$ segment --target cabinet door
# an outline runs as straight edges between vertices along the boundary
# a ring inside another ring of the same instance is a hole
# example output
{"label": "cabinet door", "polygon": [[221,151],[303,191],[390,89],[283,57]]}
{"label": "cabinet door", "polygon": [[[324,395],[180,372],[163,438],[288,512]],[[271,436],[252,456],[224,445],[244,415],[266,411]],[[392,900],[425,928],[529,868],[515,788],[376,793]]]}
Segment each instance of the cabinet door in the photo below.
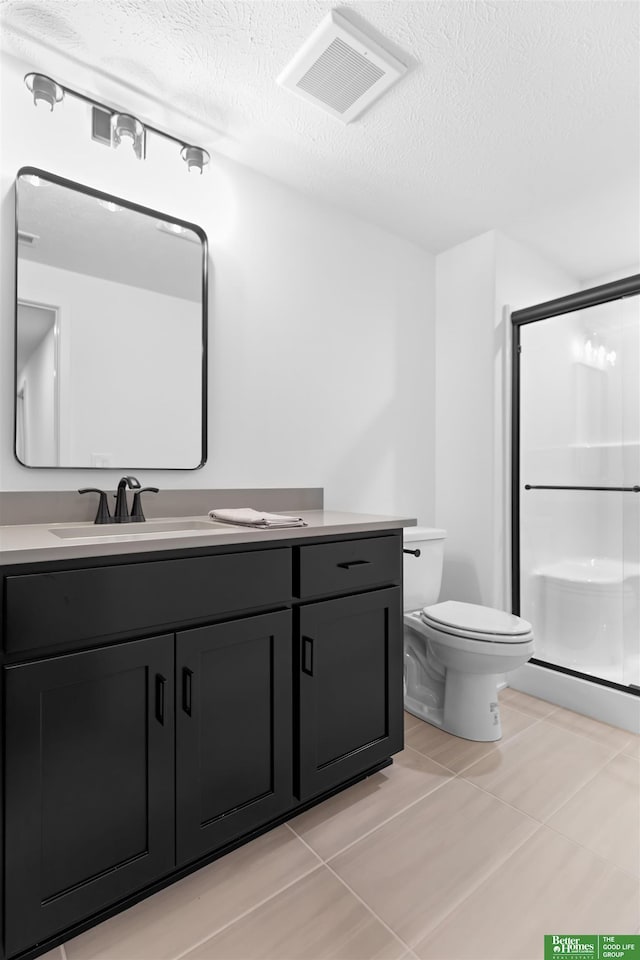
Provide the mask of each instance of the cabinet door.
{"label": "cabinet door", "polygon": [[403,702],[401,592],[398,587],[309,605],[300,609],[300,635],[297,647],[296,671],[299,685],[299,798],[305,799],[331,788],[387,758],[403,747]]}
{"label": "cabinet door", "polygon": [[173,636],[163,636],[6,668],[6,953],[12,955],[142,887],[174,866],[174,767]]}
{"label": "cabinet door", "polygon": [[190,862],[285,811],[292,804],[291,761],[291,612],[283,611],[181,632],[177,636],[176,681],[177,789],[177,863]]}

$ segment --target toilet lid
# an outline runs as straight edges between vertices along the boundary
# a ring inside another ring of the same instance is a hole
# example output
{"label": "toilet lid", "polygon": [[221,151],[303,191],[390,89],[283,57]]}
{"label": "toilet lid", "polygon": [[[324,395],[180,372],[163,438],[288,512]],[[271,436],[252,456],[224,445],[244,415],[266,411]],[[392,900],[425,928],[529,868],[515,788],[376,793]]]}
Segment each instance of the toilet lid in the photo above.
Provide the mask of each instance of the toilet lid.
{"label": "toilet lid", "polygon": [[457,601],[447,601],[424,607],[420,618],[425,622],[464,634],[479,635],[489,638],[498,636],[504,641],[522,641],[523,636],[531,633],[532,629],[531,624],[519,617],[493,608]]}

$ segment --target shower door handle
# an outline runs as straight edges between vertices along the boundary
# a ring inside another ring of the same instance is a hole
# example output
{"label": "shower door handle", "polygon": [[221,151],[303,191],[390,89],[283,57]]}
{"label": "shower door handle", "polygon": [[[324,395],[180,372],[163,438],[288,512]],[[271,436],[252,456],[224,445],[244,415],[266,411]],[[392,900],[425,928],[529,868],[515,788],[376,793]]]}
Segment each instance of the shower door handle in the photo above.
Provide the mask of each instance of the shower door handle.
{"label": "shower door handle", "polygon": [[581,486],[547,485],[536,485],[524,484],[524,490],[555,490],[574,491],[578,490],[587,491],[618,492],[627,492],[640,493],[640,485],[611,487],[595,486]]}

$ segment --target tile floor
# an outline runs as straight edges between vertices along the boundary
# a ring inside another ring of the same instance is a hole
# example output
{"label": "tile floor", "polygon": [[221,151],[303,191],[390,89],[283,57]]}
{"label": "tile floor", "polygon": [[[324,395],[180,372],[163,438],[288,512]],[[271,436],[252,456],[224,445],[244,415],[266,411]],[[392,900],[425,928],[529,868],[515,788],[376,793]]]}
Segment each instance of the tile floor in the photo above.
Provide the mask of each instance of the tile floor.
{"label": "tile floor", "polygon": [[406,714],[406,747],[392,766],[46,955],[48,960],[297,960],[323,958],[383,958],[441,960],[541,960],[544,933],[640,933],[640,738],[507,688],[501,694],[504,739],[496,745],[461,741]]}

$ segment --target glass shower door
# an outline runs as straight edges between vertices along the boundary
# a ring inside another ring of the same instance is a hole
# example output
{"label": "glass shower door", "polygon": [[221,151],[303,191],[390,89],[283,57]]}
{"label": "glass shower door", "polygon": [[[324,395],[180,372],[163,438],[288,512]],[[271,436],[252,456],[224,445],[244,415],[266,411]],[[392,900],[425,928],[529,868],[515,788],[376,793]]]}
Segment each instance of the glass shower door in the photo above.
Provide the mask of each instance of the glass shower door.
{"label": "glass shower door", "polygon": [[535,660],[623,686],[640,684],[640,298],[635,296],[540,319],[523,325],[520,330],[520,448],[519,471],[520,614],[533,623],[536,646]]}

